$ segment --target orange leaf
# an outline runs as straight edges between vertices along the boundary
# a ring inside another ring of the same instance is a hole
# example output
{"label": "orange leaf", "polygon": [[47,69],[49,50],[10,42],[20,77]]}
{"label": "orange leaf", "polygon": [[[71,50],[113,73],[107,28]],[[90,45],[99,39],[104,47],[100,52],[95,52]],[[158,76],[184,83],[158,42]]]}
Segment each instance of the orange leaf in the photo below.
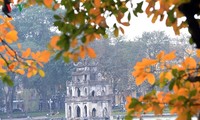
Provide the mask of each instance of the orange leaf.
{"label": "orange leaf", "polygon": [[155,57],[160,61],[161,60],[165,53],[163,52],[165,51],[160,51],[160,53]]}
{"label": "orange leaf", "polygon": [[186,58],[184,62],[182,64],[183,67],[187,69],[187,68],[192,69],[192,68],[196,68],[196,60],[193,58],[187,57],[189,58]]}
{"label": "orange leaf", "polygon": [[60,4],[56,4],[52,7],[56,10],[60,7]]}
{"label": "orange leaf", "polygon": [[77,39],[73,39],[70,44],[72,48],[75,48],[77,46],[78,42],[78,40]]}
{"label": "orange leaf", "polygon": [[104,16],[98,15],[95,20],[96,25],[97,24],[101,24],[100,23],[105,20],[105,18],[103,17]]}
{"label": "orange leaf", "polygon": [[96,54],[94,50],[93,49],[88,47],[89,48],[86,48],[88,55],[90,58],[96,58]]}
{"label": "orange leaf", "polygon": [[197,49],[196,51],[196,55],[199,59],[200,57],[200,49]]}
{"label": "orange leaf", "polygon": [[17,45],[20,50],[22,48],[20,43],[17,44]]}
{"label": "orange leaf", "polygon": [[5,61],[4,59],[0,58],[0,66],[4,66],[6,62]]}
{"label": "orange leaf", "polygon": [[15,72],[19,74],[24,75],[25,73],[25,71],[21,69],[17,69]]}
{"label": "orange leaf", "polygon": [[101,0],[94,0],[94,4],[96,8],[99,8],[101,4]]}
{"label": "orange leaf", "polygon": [[164,56],[163,59],[164,61],[169,60],[174,60],[172,59],[176,58],[175,51],[173,51],[169,53]]}
{"label": "orange leaf", "polygon": [[82,59],[86,58],[85,57],[86,52],[84,46],[80,46],[80,53],[79,54]]}
{"label": "orange leaf", "polygon": [[141,75],[135,79],[135,82],[137,86],[141,85],[145,80],[146,76],[147,75]]}
{"label": "orange leaf", "polygon": [[3,52],[5,50],[5,46],[0,46],[0,52]]}
{"label": "orange leaf", "polygon": [[28,49],[24,52],[22,52],[22,56],[23,58],[27,58],[30,54],[31,53],[31,49],[30,48],[26,48]]}
{"label": "orange leaf", "polygon": [[50,45],[51,47],[57,50],[61,50],[62,49],[58,46],[57,45],[58,40],[59,42],[60,37],[58,36],[54,36],[51,38]]}
{"label": "orange leaf", "polygon": [[148,81],[152,86],[155,82],[155,76],[151,73],[150,73],[146,76]]}
{"label": "orange leaf", "polygon": [[17,31],[13,30],[7,33],[5,38],[8,43],[11,43],[17,41],[18,37],[17,35]]}
{"label": "orange leaf", "polygon": [[119,27],[120,31],[124,34],[124,29],[121,27]]}
{"label": "orange leaf", "polygon": [[124,23],[120,23],[123,24],[125,26],[129,26],[130,25],[129,22],[122,22]]}
{"label": "orange leaf", "polygon": [[49,61],[50,57],[50,55],[51,55],[49,51],[45,50],[41,52],[39,57],[38,60],[40,62],[48,63],[47,62]]}
{"label": "orange leaf", "polygon": [[48,7],[51,7],[53,0],[43,0],[44,4]]}
{"label": "orange leaf", "polygon": [[100,39],[101,38],[100,34],[95,33],[92,35],[94,35],[96,39]]}

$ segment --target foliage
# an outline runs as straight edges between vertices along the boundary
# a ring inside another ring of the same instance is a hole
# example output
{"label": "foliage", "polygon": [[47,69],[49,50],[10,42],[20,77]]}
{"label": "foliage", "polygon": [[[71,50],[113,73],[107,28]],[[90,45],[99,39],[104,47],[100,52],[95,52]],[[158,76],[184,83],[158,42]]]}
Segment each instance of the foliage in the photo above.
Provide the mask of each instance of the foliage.
{"label": "foliage", "polygon": [[[25,50],[21,50],[21,44],[18,44],[18,49],[12,49],[11,44],[16,43],[18,39],[17,32],[11,23],[11,19],[0,16],[1,21],[0,28],[1,29],[0,40],[1,44],[0,49],[0,75],[3,81],[9,85],[14,85],[8,74],[9,71],[18,74],[26,75],[27,77],[31,77],[39,73],[43,78],[45,75],[43,71],[43,64],[48,62],[51,55],[56,53],[56,60],[62,56],[67,63],[71,59],[77,62],[79,58],[84,59],[86,55],[92,58],[96,58],[96,54],[93,48],[89,47],[88,44],[93,41],[102,37],[107,37],[106,30],[110,27],[105,18],[112,17],[116,18],[112,27],[114,28],[113,32],[115,36],[119,36],[119,32],[124,33],[123,26],[129,26],[129,22],[132,16],[132,11],[135,16],[143,12],[142,8],[144,1],[137,3],[135,8],[133,3],[128,0],[118,1],[108,0],[77,0],[73,1],[67,0],[61,0],[59,4],[57,0],[18,0],[17,4],[24,4],[25,7],[29,7],[36,4],[40,5],[44,5],[48,8],[54,10],[63,7],[66,12],[63,14],[58,14],[54,15],[55,20],[54,24],[61,33],[58,35],[52,37],[48,46],[49,50],[33,52],[29,47]],[[171,113],[178,113],[178,119],[189,119],[199,111],[199,100],[198,102],[199,86],[199,63],[194,58],[190,57],[185,58],[183,62],[179,65],[172,65],[170,61],[176,58],[175,51],[167,54],[162,50],[157,56],[156,59],[144,59],[140,62],[138,62],[134,68],[133,76],[136,78],[136,84],[139,85],[146,80],[151,84],[157,84],[161,87],[169,84],[169,90],[173,92],[165,93],[153,91],[138,100],[130,97],[126,98],[128,102],[127,106],[128,118],[131,118],[134,112],[138,113],[143,112],[154,111],[156,115],[161,113],[167,103],[170,108]],[[188,27],[191,34],[190,42],[195,43],[197,48],[200,48],[200,44],[199,35],[200,31],[199,26],[199,19],[193,17],[200,14],[199,6],[200,2],[199,0],[146,0],[147,5],[145,12],[149,18],[151,15],[153,24],[159,17],[161,21],[166,21],[166,26],[172,27],[176,35],[180,34],[180,28]],[[153,75],[158,70],[162,71],[158,79]],[[128,14],[127,19],[124,23],[123,19],[126,13]],[[152,72],[152,65],[157,70]],[[186,17],[186,21],[181,21],[184,16]],[[3,4],[3,0],[0,0],[0,3]],[[197,52],[197,56],[199,56],[199,52]],[[128,4],[130,8],[127,7]]]}
{"label": "foliage", "polygon": [[[132,116],[140,116],[140,114],[154,111],[154,115],[158,115],[162,114],[165,107],[169,107],[171,114],[178,114],[177,120],[184,120],[191,119],[191,117],[198,114],[199,110],[199,82],[199,63],[192,57],[187,57],[179,64],[170,62],[176,59],[175,51],[171,52],[167,54],[162,50],[156,57],[156,59],[148,59],[144,58],[141,62],[139,62],[134,66],[134,70],[133,75],[136,79],[136,84],[139,85],[143,83],[146,79],[151,85],[156,84],[161,89],[151,91],[151,92],[143,96],[138,99],[127,97],[127,103],[126,108],[128,113],[127,118],[128,119],[132,118]],[[153,67],[156,67],[156,71],[159,72],[159,76],[155,76],[155,71],[151,71]],[[163,86],[168,86],[169,92],[162,91]],[[197,50],[197,57],[196,59],[200,57],[199,54],[200,50]]]}
{"label": "foliage", "polygon": [[[21,5],[25,7],[29,7],[36,4],[43,5],[52,10],[57,10],[60,6],[64,7],[66,11],[64,14],[60,14],[54,15],[55,20],[54,25],[58,27],[58,29],[61,33],[60,35],[52,37],[49,45],[49,49],[53,52],[58,52],[56,58],[63,56],[64,60],[67,61],[70,59],[77,61],[79,57],[83,59],[87,55],[92,58],[96,57],[95,51],[90,46],[89,48],[88,44],[96,39],[100,39],[102,35],[103,36],[107,36],[106,31],[109,27],[106,18],[113,16],[116,18],[116,22],[113,25],[115,37],[119,35],[119,30],[124,34],[123,26],[129,26],[129,22],[131,18],[132,11],[135,16],[142,12],[143,1],[137,4],[135,8],[133,7],[133,3],[128,0],[122,1],[111,1],[113,0],[106,1],[96,0],[92,1],[88,0],[81,0],[73,1],[67,0],[62,0],[59,2],[55,0],[29,0],[25,1],[21,0],[18,0],[16,4]],[[48,62],[51,53],[48,51],[35,52],[37,53],[32,52],[30,48],[27,48],[27,50],[21,50],[21,46],[19,43],[18,46],[19,50],[15,50],[11,48],[9,44],[15,43],[18,39],[17,32],[14,28],[14,26],[10,23],[11,19],[5,18],[1,15],[2,23],[2,31],[1,39],[2,43],[1,50],[1,57],[2,61],[1,74],[2,80],[11,85],[13,84],[9,77],[7,76],[7,72],[13,72],[19,74],[27,74],[27,78],[35,75],[38,73],[44,78],[44,73],[41,69],[44,63]],[[184,16],[179,10],[179,6],[188,2],[188,0],[176,1],[172,0],[166,1],[159,1],[147,0],[148,5],[145,11],[148,16],[153,15],[152,22],[155,22],[158,17],[160,17],[161,22],[165,16],[167,17],[166,22],[166,26],[172,26],[176,34],[179,34],[179,30],[188,24],[184,21],[180,22],[180,25],[177,24],[179,19]],[[126,22],[122,21],[125,13],[128,13],[128,18]],[[159,4],[160,8],[156,10],[155,4]],[[131,12],[127,6],[127,4],[131,5]],[[1,0],[1,4],[3,4],[3,0]],[[167,15],[164,14],[166,11]]]}

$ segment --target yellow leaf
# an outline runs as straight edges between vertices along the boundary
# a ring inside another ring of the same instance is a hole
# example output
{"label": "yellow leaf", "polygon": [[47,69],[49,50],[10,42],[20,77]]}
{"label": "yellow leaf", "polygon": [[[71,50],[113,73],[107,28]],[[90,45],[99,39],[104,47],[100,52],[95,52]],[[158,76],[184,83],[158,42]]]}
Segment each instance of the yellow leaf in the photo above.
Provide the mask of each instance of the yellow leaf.
{"label": "yellow leaf", "polygon": [[0,73],[6,73],[7,71],[5,69],[1,68],[0,69]]}
{"label": "yellow leaf", "polygon": [[88,47],[89,48],[86,48],[88,56],[91,58],[96,58],[96,54],[94,50],[92,48]]}
{"label": "yellow leaf", "polygon": [[39,69],[38,71],[40,76],[43,77],[45,77],[45,72],[43,70]]}
{"label": "yellow leaf", "polygon": [[169,82],[172,78],[172,73],[171,72],[172,71],[168,72],[165,74],[165,78],[169,80]]}
{"label": "yellow leaf", "polygon": [[27,50],[23,52],[22,51],[22,56],[23,58],[27,58],[30,54],[31,53],[31,49],[29,48],[27,48]]}
{"label": "yellow leaf", "polygon": [[15,72],[19,74],[24,75],[25,73],[25,71],[21,69],[17,69]]}
{"label": "yellow leaf", "polygon": [[148,81],[152,86],[155,82],[155,76],[151,73],[150,73],[146,76]]}
{"label": "yellow leaf", "polygon": [[53,0],[43,0],[44,4],[48,7],[51,7]]}
{"label": "yellow leaf", "polygon": [[119,33],[119,32],[118,28],[115,28],[114,33],[115,37],[118,37]]}
{"label": "yellow leaf", "polygon": [[11,43],[17,41],[18,37],[17,35],[17,31],[13,30],[7,33],[5,38],[8,43]]}

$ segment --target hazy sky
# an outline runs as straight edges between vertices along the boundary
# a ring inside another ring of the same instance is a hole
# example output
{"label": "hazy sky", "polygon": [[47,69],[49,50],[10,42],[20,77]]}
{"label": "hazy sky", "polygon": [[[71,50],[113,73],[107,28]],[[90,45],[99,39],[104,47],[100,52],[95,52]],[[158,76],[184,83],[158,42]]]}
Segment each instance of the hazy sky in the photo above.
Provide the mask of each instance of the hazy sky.
{"label": "hazy sky", "polygon": [[[147,18],[147,15],[144,13],[141,14],[138,14],[138,17],[136,17],[133,15],[132,14],[131,25],[128,27],[124,27],[125,31],[125,35],[126,35],[130,38],[132,38],[136,36],[140,36],[143,32],[148,31],[165,31],[165,33],[173,37],[175,37],[175,34],[172,27],[167,27],[165,24],[165,18],[164,21],[160,22],[158,17],[157,22],[153,23],[151,21],[151,17],[153,16],[150,16],[150,18]],[[112,23],[115,23],[116,21],[114,17],[112,18],[108,18],[107,20],[110,26],[112,26]],[[183,29],[185,30],[181,30],[181,34],[188,34],[187,29]],[[145,2],[142,9],[145,10],[145,9],[147,5]],[[127,18],[127,16],[126,14],[124,18]],[[138,2],[139,2],[143,0],[138,0]],[[125,19],[124,19],[125,21],[127,20]],[[128,7],[128,4],[127,5]],[[134,7],[134,4],[133,5]],[[136,7],[136,4],[135,5]]]}

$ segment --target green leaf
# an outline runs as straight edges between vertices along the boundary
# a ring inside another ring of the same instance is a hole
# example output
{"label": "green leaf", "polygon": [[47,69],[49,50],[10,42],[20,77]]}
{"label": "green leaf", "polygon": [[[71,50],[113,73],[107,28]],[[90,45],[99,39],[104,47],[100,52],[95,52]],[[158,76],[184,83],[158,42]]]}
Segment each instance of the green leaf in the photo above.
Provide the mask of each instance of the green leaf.
{"label": "green leaf", "polygon": [[62,49],[63,47],[65,51],[68,51],[70,47],[70,43],[69,38],[70,40],[69,36],[68,36],[64,34],[63,33],[60,37],[60,39],[57,43],[57,45],[61,47]]}
{"label": "green leaf", "polygon": [[174,16],[174,12],[176,7],[173,8],[173,9],[167,12],[168,16],[169,19],[171,23],[173,23],[177,20],[176,19]]}
{"label": "green leaf", "polygon": [[22,4],[18,4],[17,6],[20,12],[22,11],[24,5]]}
{"label": "green leaf", "polygon": [[129,114],[125,116],[125,120],[132,120],[134,118]]}
{"label": "green leaf", "polygon": [[13,86],[14,84],[10,77],[11,76],[6,75],[2,75],[2,79],[3,83],[5,83],[9,86]]}
{"label": "green leaf", "polygon": [[61,17],[58,15],[54,15],[54,18],[57,20],[61,20]]}
{"label": "green leaf", "polygon": [[156,95],[156,90],[153,90],[151,91],[144,96],[144,99],[147,99],[152,98],[150,97]]}
{"label": "green leaf", "polygon": [[175,81],[176,80],[172,79],[169,85],[169,90],[171,91],[172,90],[175,83]]}
{"label": "green leaf", "polygon": [[137,7],[136,8],[133,12],[133,14],[137,17],[138,17],[137,14],[139,13],[143,13],[142,7],[143,3],[143,1],[139,3],[137,3]]}
{"label": "green leaf", "polygon": [[130,21],[131,17],[130,11],[128,14],[128,21]]}
{"label": "green leaf", "polygon": [[194,42],[192,38],[190,38],[189,41],[190,45],[194,44]]}
{"label": "green leaf", "polygon": [[187,100],[187,98],[183,96],[178,96],[178,100],[183,101]]}
{"label": "green leaf", "polygon": [[86,41],[86,37],[84,35],[81,39],[82,43],[85,43]]}
{"label": "green leaf", "polygon": [[191,91],[190,90],[189,97],[195,96],[197,92],[197,90],[195,89]]}
{"label": "green leaf", "polygon": [[178,77],[178,70],[177,69],[173,69],[172,71],[172,75],[175,77]]}
{"label": "green leaf", "polygon": [[134,98],[133,97],[130,105],[129,108],[134,108],[137,104],[141,104],[140,103],[137,99]]}
{"label": "green leaf", "polygon": [[70,61],[69,57],[67,56],[62,58],[65,59],[63,60],[67,63],[71,62]]}
{"label": "green leaf", "polygon": [[63,52],[62,51],[58,53],[57,52],[55,59],[56,60],[60,59],[60,57],[61,57]]}

